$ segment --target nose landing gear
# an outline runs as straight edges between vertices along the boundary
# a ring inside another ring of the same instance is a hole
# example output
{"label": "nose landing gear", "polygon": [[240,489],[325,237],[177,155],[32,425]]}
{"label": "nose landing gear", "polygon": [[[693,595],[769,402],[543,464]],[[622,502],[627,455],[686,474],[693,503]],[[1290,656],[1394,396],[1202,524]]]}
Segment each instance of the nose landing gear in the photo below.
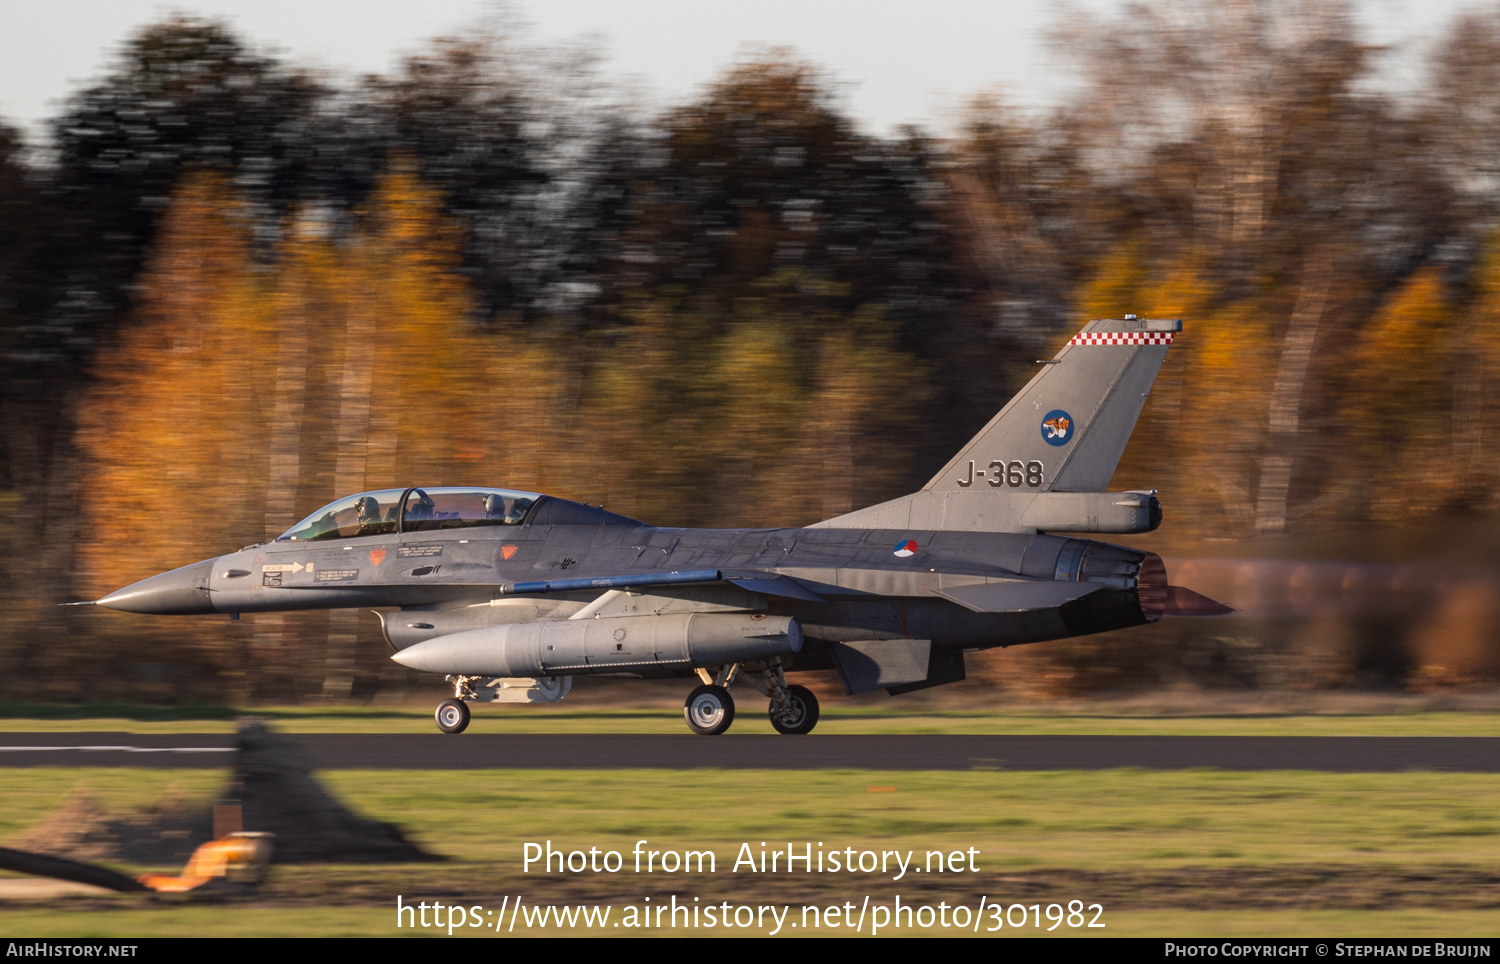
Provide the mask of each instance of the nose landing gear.
{"label": "nose landing gear", "polygon": [[459,699],[448,699],[439,704],[434,714],[437,725],[444,733],[455,734],[463,732],[470,722],[470,711],[466,703]]}
{"label": "nose landing gear", "polygon": [[472,684],[480,677],[458,676],[451,675],[444,678],[454,686],[454,697],[443,701],[436,708],[434,718],[439,729],[446,734],[458,734],[464,732],[471,720],[471,714],[467,701],[477,698]]}

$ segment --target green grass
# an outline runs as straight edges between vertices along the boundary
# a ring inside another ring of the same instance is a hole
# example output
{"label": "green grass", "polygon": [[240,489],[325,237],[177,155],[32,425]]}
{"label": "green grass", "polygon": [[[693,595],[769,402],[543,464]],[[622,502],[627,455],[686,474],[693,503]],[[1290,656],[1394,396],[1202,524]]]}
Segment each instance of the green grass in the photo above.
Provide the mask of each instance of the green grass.
{"label": "green grass", "polygon": [[[44,907],[20,902],[0,906],[0,931],[26,935],[287,934],[394,936],[395,895],[497,909],[506,895],[524,894],[528,902],[641,904],[644,898],[794,904],[906,900],[972,902],[980,896],[1027,904],[1076,899],[1105,905],[1105,935],[1493,935],[1497,897],[1482,884],[1500,859],[1500,775],[1115,770],[1098,772],[629,771],[340,771],[320,774],[329,789],[364,813],[400,824],[420,844],[450,859],[442,863],[398,866],[276,866],[259,897],[211,907],[130,897],[67,898]],[[35,768],[6,770],[0,790],[0,842],[49,812],[81,784],[108,806],[127,810],[169,791],[209,800],[226,774],[212,771]],[[978,850],[979,872],[910,874],[900,883],[878,873],[770,875],[731,871],[741,843],[758,852],[764,840],[769,850],[790,841],[857,850]],[[548,841],[559,850],[618,850],[627,868],[617,875],[522,873],[523,844]],[[718,855],[716,874],[632,874],[630,853],[641,838],[657,850],[710,849]]]}
{"label": "green grass", "polygon": [[[448,937],[444,929],[396,929],[391,908],[343,907],[318,908],[177,906],[154,908],[93,909],[73,915],[45,909],[0,909],[0,924],[8,933],[30,937],[203,937]],[[1384,911],[1264,909],[1245,911],[1143,911],[1105,914],[1103,929],[1060,929],[1050,934],[1030,928],[1005,929],[985,937],[1051,937],[1061,940],[1095,937],[1157,937],[1176,938],[1289,937],[1329,938],[1430,937],[1448,941],[1493,938],[1496,928],[1494,911],[1391,910]],[[728,935],[727,931],[579,929],[576,934],[606,936],[679,936]],[[880,936],[959,935],[959,930],[920,929],[883,932]],[[481,929],[457,932],[454,936],[502,938],[512,935]],[[528,931],[518,925],[515,936],[558,936],[558,930]],[[812,931],[819,935],[851,936],[851,929]],[[762,933],[753,929],[733,932],[738,936]],[[785,928],[782,935],[810,934]]]}
{"label": "green grass", "polygon": [[[1478,712],[1334,713],[1243,712],[1218,715],[1185,715],[1162,713],[1011,711],[930,711],[825,705],[818,734],[1124,735],[1351,736],[1500,736],[1500,713]],[[49,707],[14,705],[0,708],[0,732],[31,732],[230,733],[239,715],[264,717],[283,731],[297,733],[435,733],[430,707],[261,707],[251,708]],[[680,708],[642,709],[573,708],[566,705],[490,705],[475,707],[471,733],[590,733],[685,734]],[[734,733],[774,733],[760,706],[760,697],[748,698],[734,726]]]}
{"label": "green grass", "polygon": [[[596,846],[628,850],[641,836],[669,848],[713,846],[729,859],[740,842],[824,840],[830,847],[852,845],[913,849],[979,847],[989,873],[1046,865],[1098,870],[1213,864],[1431,863],[1493,867],[1500,862],[1500,774],[1402,774],[1251,773],[1207,770],[1178,772],[1118,770],[1101,772],[911,772],[625,771],[591,772],[484,771],[441,774],[344,771],[324,774],[324,782],[371,814],[406,825],[427,845],[468,859],[504,864],[518,861],[521,841],[550,839],[568,849]],[[895,793],[870,793],[871,785],[896,787]]]}
{"label": "green grass", "polygon": [[174,796],[209,804],[228,780],[228,771],[216,770],[125,768],[7,768],[0,771],[0,844],[53,811],[76,792],[86,793],[100,806],[113,813],[124,814]]}

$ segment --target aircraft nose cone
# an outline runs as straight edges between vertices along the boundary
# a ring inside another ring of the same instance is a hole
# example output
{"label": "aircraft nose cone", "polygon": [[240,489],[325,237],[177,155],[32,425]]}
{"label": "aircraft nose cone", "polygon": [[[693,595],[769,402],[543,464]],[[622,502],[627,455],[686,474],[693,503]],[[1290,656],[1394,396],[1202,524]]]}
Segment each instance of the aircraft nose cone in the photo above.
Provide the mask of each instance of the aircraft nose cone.
{"label": "aircraft nose cone", "polygon": [[211,614],[216,612],[212,604],[208,586],[214,560],[207,560],[144,579],[95,601],[96,605],[131,613],[166,615]]}

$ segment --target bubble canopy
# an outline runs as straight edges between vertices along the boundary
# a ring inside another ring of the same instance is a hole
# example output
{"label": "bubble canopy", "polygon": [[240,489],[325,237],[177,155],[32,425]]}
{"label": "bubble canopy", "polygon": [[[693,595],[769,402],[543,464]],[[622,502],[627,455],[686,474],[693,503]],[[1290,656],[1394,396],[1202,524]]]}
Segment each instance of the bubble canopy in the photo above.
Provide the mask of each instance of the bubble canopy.
{"label": "bubble canopy", "polygon": [[342,498],[316,511],[278,537],[276,541],[311,541],[467,527],[518,525],[523,523],[541,494],[501,489],[466,487],[428,487],[371,491]]}

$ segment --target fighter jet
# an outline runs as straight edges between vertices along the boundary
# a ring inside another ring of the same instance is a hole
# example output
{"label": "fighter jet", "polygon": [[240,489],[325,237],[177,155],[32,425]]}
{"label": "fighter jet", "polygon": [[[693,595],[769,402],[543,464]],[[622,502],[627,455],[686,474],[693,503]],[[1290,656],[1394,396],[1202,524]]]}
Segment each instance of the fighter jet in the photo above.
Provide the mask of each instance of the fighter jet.
{"label": "fighter jet", "polygon": [[393,488],[349,495],[317,510],[274,540],[153,576],[94,601],[99,607],[148,614],[228,614],[359,607],[375,609],[396,663],[445,677],[454,694],[435,709],[436,724],[445,734],[464,732],[474,702],[555,702],[568,694],[574,676],[698,678],[684,705],[685,722],[698,735],[722,734],[735,718],[734,688],[754,688],[768,700],[770,724],[782,734],[807,734],[819,720],[819,703],[812,691],[788,680],[787,672],[834,671],[849,695],[882,689],[897,695],[965,679],[965,652],[1083,635],[1158,621],[1164,614],[1229,612],[1214,601],[1169,584],[1162,560],[1152,553],[1073,535],[1142,533],[1159,527],[1163,512],[1156,491],[1105,491],[1181,322],[1127,317],[1088,322],[997,415],[918,492],[799,529],[695,529],[657,527],[605,509],[535,492],[463,486]]}

